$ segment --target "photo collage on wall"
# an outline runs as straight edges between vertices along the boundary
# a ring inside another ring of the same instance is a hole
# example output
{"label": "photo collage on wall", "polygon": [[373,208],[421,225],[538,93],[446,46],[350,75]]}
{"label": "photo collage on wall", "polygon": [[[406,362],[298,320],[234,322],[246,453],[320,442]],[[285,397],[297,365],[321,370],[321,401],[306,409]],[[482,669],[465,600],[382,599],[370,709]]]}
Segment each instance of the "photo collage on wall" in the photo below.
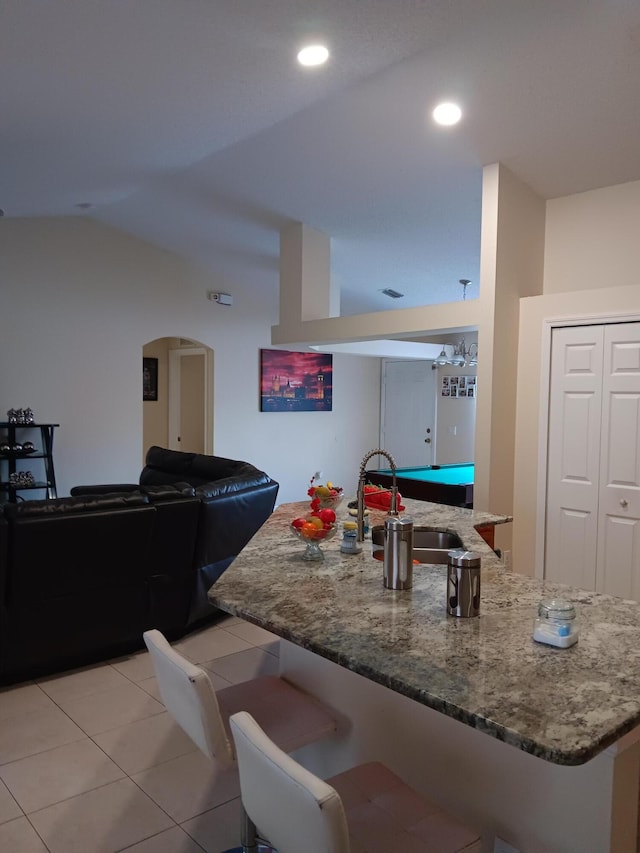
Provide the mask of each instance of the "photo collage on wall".
{"label": "photo collage on wall", "polygon": [[475,398],[477,395],[477,376],[442,376],[441,397],[460,398]]}

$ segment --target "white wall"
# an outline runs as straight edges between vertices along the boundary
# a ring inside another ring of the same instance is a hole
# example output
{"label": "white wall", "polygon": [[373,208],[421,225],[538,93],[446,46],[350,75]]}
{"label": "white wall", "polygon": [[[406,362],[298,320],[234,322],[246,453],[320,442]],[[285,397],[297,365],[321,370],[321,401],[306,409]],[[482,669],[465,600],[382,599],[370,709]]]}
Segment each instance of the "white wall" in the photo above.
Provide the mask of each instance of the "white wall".
{"label": "white wall", "polygon": [[259,349],[271,346],[270,327],[277,321],[278,293],[253,292],[249,282],[221,288],[235,296],[230,308],[206,300],[206,292],[222,285],[212,275],[191,267],[175,256],[85,218],[2,220],[0,230],[2,309],[0,316],[0,412],[12,407],[32,406],[38,420],[60,422],[53,448],[60,495],[76,483],[138,481],[142,448],[141,356],[143,343],[168,336],[191,338],[215,349],[214,397],[214,453],[252,462],[280,482],[279,502],[304,499],[309,478],[317,468],[350,491],[355,491],[359,462],[366,451],[376,445],[379,428],[379,359],[334,356],[333,413],[259,413]]}
{"label": "white wall", "polygon": [[640,314],[640,181],[548,201],[546,214],[544,295],[521,301],[518,367],[514,504],[513,567],[526,574],[532,574],[542,544],[536,540],[536,527],[545,510],[537,492],[539,469],[544,470],[545,461],[540,452],[540,401],[547,393],[542,374],[544,362],[543,345],[544,331],[550,320],[581,317],[597,319],[614,316],[627,317]]}
{"label": "white wall", "polygon": [[435,373],[436,427],[436,445],[435,462],[440,465],[470,462],[474,462],[476,417],[476,398],[453,398],[441,396],[442,377],[476,376],[477,370],[474,366],[461,368],[450,366],[439,368]]}

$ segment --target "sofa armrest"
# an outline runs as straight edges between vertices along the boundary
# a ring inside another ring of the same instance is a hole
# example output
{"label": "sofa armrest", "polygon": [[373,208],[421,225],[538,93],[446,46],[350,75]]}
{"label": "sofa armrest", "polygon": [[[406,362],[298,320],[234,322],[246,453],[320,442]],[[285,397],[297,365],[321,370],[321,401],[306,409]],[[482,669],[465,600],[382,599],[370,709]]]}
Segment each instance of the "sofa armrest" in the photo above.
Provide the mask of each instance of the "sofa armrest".
{"label": "sofa armrest", "polygon": [[245,484],[240,481],[229,482],[223,481],[196,488],[196,495],[201,499],[200,522],[195,558],[197,566],[214,564],[237,555],[272,513],[276,498],[279,484],[267,477],[266,482]]}
{"label": "sofa armrest", "polygon": [[195,494],[204,500],[214,499],[250,491],[265,486],[273,485],[276,482],[263,472],[255,469],[252,472],[238,476],[232,476],[204,483],[195,487]]}
{"label": "sofa armrest", "polygon": [[101,495],[113,493],[119,493],[139,491],[141,487],[137,484],[124,484],[113,483],[109,484],[102,484],[80,485],[72,487],[70,491],[70,496],[82,496]]}
{"label": "sofa armrest", "polygon": [[221,481],[196,488],[196,494],[200,499],[199,523],[194,556],[195,578],[195,588],[191,603],[188,624],[192,625],[211,614],[212,606],[208,598],[208,591],[242,549],[272,513],[279,487],[278,483],[263,475],[265,481],[257,485],[244,483],[240,481]]}

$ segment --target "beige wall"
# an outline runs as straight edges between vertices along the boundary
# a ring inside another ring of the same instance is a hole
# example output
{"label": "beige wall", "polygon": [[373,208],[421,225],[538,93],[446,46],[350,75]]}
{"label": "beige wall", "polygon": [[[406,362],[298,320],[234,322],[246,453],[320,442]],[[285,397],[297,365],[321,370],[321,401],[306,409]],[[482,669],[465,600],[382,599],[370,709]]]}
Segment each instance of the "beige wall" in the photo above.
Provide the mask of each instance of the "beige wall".
{"label": "beige wall", "polygon": [[549,201],[547,205],[547,223],[545,244],[544,293],[548,294],[638,284],[640,280],[640,180]]}
{"label": "beige wall", "polygon": [[[547,202],[544,266],[544,295],[533,298],[542,271],[544,204],[510,173],[498,165],[485,168],[482,250],[481,299],[443,305],[293,323],[287,328],[277,326],[278,294],[220,280],[194,268],[172,255],[87,219],[3,220],[0,236],[3,303],[11,309],[0,312],[1,406],[32,406],[38,419],[61,423],[54,451],[61,494],[78,482],[128,481],[138,476],[143,448],[140,364],[143,343],[172,335],[202,341],[222,357],[216,359],[215,453],[235,458],[247,458],[282,482],[280,501],[299,499],[303,483],[318,469],[346,486],[357,477],[357,461],[378,441],[380,368],[378,359],[335,355],[334,413],[273,415],[258,412],[258,350],[276,343],[313,342],[410,336],[479,327],[476,475],[478,507],[511,512],[510,493],[514,484],[514,568],[532,572],[538,506],[536,500],[542,328],[547,317],[640,312],[640,243],[637,226],[640,207],[640,182]],[[206,300],[206,292],[216,288],[234,294],[234,306],[227,308]],[[512,476],[511,452],[515,453],[515,481]]]}
{"label": "beige wall", "polygon": [[[60,495],[78,483],[135,481],[139,476],[143,451],[141,364],[143,344],[163,337],[178,337],[201,342],[215,351],[214,453],[251,462],[281,482],[280,502],[304,499],[309,478],[316,469],[355,492],[359,459],[379,441],[380,359],[334,355],[333,411],[324,413],[261,413],[258,406],[259,349],[271,347],[271,328],[278,315],[278,293],[250,282],[229,282],[191,266],[178,257],[86,218],[3,219],[0,231],[0,255],[3,308],[0,312],[0,362],[2,369],[0,408],[32,406],[38,419],[62,424],[55,438],[54,455]],[[211,289],[233,293],[234,306],[220,306],[206,298]]]}
{"label": "beige wall", "polygon": [[545,425],[540,423],[540,404],[547,396],[547,373],[544,344],[553,320],[625,318],[636,318],[640,313],[640,181],[548,201],[546,221],[544,294],[538,297],[522,300],[520,308],[520,332],[518,366],[513,556],[515,568],[527,574],[534,574],[537,560],[541,566],[543,543],[537,526],[544,516],[544,495],[539,492],[539,474],[544,479],[545,460],[540,442]]}
{"label": "beige wall", "polygon": [[474,507],[507,514],[512,513],[515,440],[515,409],[519,312],[519,299],[542,291],[545,203],[500,163],[485,168],[483,180],[483,213],[482,224],[479,347],[477,416],[476,423]]}

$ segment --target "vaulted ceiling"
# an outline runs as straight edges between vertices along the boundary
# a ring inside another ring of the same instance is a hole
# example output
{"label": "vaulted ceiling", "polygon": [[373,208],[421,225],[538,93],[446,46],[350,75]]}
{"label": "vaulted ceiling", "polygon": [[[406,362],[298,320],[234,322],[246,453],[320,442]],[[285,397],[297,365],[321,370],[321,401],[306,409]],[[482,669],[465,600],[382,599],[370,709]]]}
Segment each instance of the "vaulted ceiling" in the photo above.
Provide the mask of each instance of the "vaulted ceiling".
{"label": "vaulted ceiling", "polygon": [[[545,199],[640,178],[640,3],[634,0],[214,0],[5,0],[0,8],[0,204],[8,217],[90,216],[184,256],[212,271],[216,284],[231,292],[236,282],[277,289],[279,229],[294,221],[302,221],[332,237],[332,274],[341,286],[343,314],[444,302],[460,297],[459,278],[471,279],[469,296],[478,292],[482,165],[501,161]],[[296,51],[311,40],[321,40],[330,48],[330,61],[323,67],[305,70],[296,63]],[[461,123],[449,129],[434,125],[429,114],[440,100],[456,100],[464,110]],[[405,295],[392,303],[381,291],[389,286]]]}

